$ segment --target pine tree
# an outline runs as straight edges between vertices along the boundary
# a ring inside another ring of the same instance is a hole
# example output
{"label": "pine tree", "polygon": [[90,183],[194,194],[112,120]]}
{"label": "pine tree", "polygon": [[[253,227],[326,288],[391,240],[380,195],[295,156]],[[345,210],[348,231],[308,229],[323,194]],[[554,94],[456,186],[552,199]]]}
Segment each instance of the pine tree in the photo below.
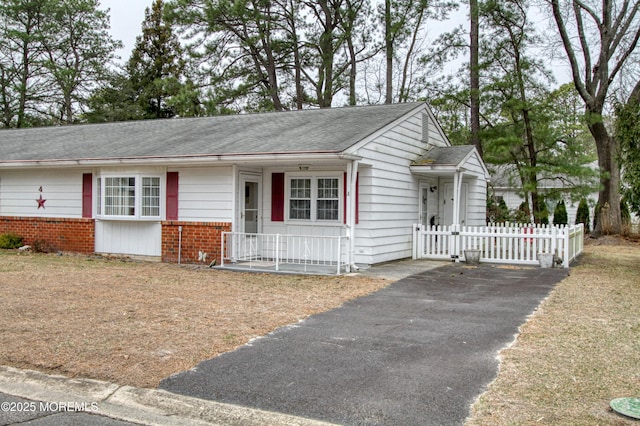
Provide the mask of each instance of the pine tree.
{"label": "pine tree", "polygon": [[576,215],[576,219],[575,223],[577,224],[581,223],[585,225],[584,226],[585,232],[590,232],[590,213],[588,203],[586,198],[582,198],[579,204]]}
{"label": "pine tree", "polygon": [[564,225],[568,224],[568,218],[566,206],[564,200],[561,200],[556,206],[554,213],[553,220],[553,225]]}
{"label": "pine tree", "polygon": [[181,89],[181,81],[185,67],[182,48],[177,37],[173,32],[171,26],[164,21],[163,13],[164,5],[163,0],[154,0],[151,9],[147,8],[145,12],[145,19],[142,25],[142,34],[137,37],[136,45],[126,66],[126,70],[132,85],[138,96],[138,101],[145,111],[145,118],[168,118],[176,115],[174,108],[170,107],[167,102],[169,98],[178,94]]}

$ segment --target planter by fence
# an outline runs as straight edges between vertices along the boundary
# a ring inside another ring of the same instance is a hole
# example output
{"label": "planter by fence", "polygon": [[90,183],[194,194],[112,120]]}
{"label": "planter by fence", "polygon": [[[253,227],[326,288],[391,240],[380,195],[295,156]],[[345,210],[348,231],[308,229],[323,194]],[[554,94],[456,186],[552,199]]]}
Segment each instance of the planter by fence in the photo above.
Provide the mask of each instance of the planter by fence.
{"label": "planter by fence", "polygon": [[553,268],[555,259],[555,255],[552,253],[539,253],[538,255],[539,263],[541,268]]}
{"label": "planter by fence", "polygon": [[464,254],[466,263],[471,264],[479,264],[480,262],[481,251],[477,249],[466,249],[468,250],[464,250]]}

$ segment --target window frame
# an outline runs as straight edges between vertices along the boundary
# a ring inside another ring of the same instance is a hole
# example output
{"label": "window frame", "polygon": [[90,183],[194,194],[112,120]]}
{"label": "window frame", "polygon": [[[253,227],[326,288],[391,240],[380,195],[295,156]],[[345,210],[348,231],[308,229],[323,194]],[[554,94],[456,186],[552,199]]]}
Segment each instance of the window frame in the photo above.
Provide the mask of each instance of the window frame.
{"label": "window frame", "polygon": [[[107,220],[154,221],[164,220],[165,212],[165,206],[166,182],[163,174],[145,173],[115,173],[103,173],[96,176],[96,218]],[[133,208],[133,214],[106,214],[106,201],[107,197],[106,190],[106,179],[134,179],[133,192],[133,204],[124,208]],[[148,179],[157,180],[157,185],[146,186],[151,190],[152,194],[145,194],[145,186],[142,184]],[[147,215],[143,214],[145,209],[157,209],[158,215]],[[144,200],[152,199],[157,200],[157,205],[144,205]]]}
{"label": "window frame", "polygon": [[[343,172],[302,172],[298,173],[287,173],[285,176],[285,217],[287,222],[296,223],[308,223],[334,225],[342,224],[344,215],[343,208],[344,201],[343,180]],[[337,211],[337,217],[334,219],[318,219],[318,201],[323,200],[331,200],[331,198],[320,198],[318,195],[318,181],[323,179],[335,179],[337,182]],[[302,198],[292,197],[292,181],[299,179],[309,179],[311,182],[310,195],[310,218],[306,219],[296,218],[291,218],[291,202],[297,200],[302,200]]]}

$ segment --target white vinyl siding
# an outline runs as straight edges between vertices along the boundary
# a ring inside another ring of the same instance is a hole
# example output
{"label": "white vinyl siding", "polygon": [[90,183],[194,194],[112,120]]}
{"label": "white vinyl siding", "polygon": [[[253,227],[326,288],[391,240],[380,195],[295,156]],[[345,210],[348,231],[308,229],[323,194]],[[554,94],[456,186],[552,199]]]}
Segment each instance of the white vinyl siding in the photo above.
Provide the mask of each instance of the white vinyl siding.
{"label": "white vinyl siding", "polygon": [[[0,215],[7,216],[48,217],[82,218],[82,174],[92,172],[85,170],[47,170],[12,171],[4,170],[0,172]],[[37,200],[41,197],[44,201],[44,208],[38,208]]]}
{"label": "white vinyl siding", "polygon": [[233,169],[230,165],[222,167],[201,167],[170,169],[179,173],[178,212],[180,221],[226,222],[231,222],[233,217]]}
{"label": "white vinyl siding", "polygon": [[161,255],[162,225],[159,221],[134,221],[112,220],[97,220],[95,226],[95,249],[97,253],[119,254],[149,256],[157,257]]}
{"label": "white vinyl siding", "polygon": [[[356,227],[356,262],[369,264],[410,257],[412,252],[412,225],[419,220],[418,204],[419,182],[409,169],[410,163],[424,153],[427,145],[422,141],[422,112],[418,112],[387,131],[368,144],[359,149],[357,154],[363,157],[359,171],[360,190],[359,195],[359,223]],[[431,144],[440,142],[434,130],[436,126],[428,126],[430,131],[429,140]]]}

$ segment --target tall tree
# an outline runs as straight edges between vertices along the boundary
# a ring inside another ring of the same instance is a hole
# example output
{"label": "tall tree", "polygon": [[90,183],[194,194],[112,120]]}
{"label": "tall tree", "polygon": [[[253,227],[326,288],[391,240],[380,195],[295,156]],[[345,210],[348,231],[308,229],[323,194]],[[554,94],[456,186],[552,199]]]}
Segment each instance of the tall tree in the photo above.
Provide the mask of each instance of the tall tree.
{"label": "tall tree", "polygon": [[[458,2],[443,0],[385,0],[383,4],[378,4],[378,13],[384,25],[383,44],[383,49],[385,56],[384,103],[407,102],[410,98],[410,80],[417,78],[411,71],[411,66],[421,55],[417,53],[419,40],[426,38],[425,29],[428,19],[440,20],[445,19],[450,11],[458,7]],[[422,60],[422,68],[428,69]]]}
{"label": "tall tree", "polygon": [[640,82],[638,82],[631,94],[625,103],[618,103],[615,109],[616,113],[615,136],[619,142],[621,147],[621,156],[623,189],[622,190],[624,197],[630,208],[635,214],[640,215]]}
{"label": "tall tree", "polygon": [[109,34],[109,17],[107,11],[100,10],[98,0],[62,0],[47,3],[47,19],[43,27],[44,36],[42,42],[46,55],[44,65],[52,82],[57,87],[58,121],[73,124],[77,108],[82,108],[91,89],[108,78],[108,65],[115,57],[115,50],[121,47],[122,43],[113,39]]}
{"label": "tall tree", "polygon": [[46,87],[41,59],[43,54],[41,26],[43,21],[46,17],[45,10],[47,0],[8,0],[0,3],[0,66],[2,78],[2,121],[4,126],[18,128],[30,125],[28,114],[33,113],[38,114],[37,106],[42,106],[42,95]]}
{"label": "tall tree", "polygon": [[298,46],[298,32],[294,29],[287,33],[282,28],[291,25],[296,25],[299,15],[294,8],[299,7],[299,2],[256,0],[224,0],[213,2],[198,0],[174,0],[168,3],[171,18],[191,40],[190,53],[202,63],[199,68],[214,93],[215,102],[225,105],[237,105],[240,97],[246,102],[243,109],[256,110],[274,110],[279,111],[289,108],[283,100],[282,74],[284,69],[291,69],[289,55],[293,48]]}
{"label": "tall tree", "polygon": [[[345,40],[342,35],[340,26],[343,4],[343,0],[315,0],[304,2],[314,19],[311,24],[310,39],[311,48],[309,57],[312,68],[302,70],[315,90],[317,104],[322,108],[327,108],[332,106],[334,96],[343,86],[342,77],[349,66],[349,62],[340,55]],[[315,69],[315,73],[311,73],[311,69]]]}
{"label": "tall tree", "polygon": [[470,112],[471,126],[470,143],[475,146],[482,158],[483,156],[483,151],[480,139],[480,78],[479,55],[479,9],[478,0],[469,0],[470,20],[470,63],[469,67],[470,77]]}
{"label": "tall tree", "polygon": [[629,1],[602,0],[600,3],[577,0],[562,3],[558,0],[549,0],[554,20],[571,68],[573,81],[585,105],[588,127],[595,140],[598,154],[598,161],[601,172],[601,187],[596,212],[596,233],[619,233],[621,229],[620,194],[620,169],[618,159],[620,144],[610,133],[603,119],[603,115],[610,87],[619,75],[637,46],[640,35],[640,1]]}
{"label": "tall tree", "polygon": [[137,37],[136,44],[126,67],[129,78],[134,89],[138,95],[139,102],[147,112],[146,118],[167,118],[175,115],[175,111],[167,104],[167,100],[180,92],[185,62],[182,56],[182,48],[177,37],[173,32],[170,24],[166,23],[163,16],[164,4],[163,0],[154,0],[151,9],[147,8],[145,12],[145,19],[142,25],[142,34]]}

